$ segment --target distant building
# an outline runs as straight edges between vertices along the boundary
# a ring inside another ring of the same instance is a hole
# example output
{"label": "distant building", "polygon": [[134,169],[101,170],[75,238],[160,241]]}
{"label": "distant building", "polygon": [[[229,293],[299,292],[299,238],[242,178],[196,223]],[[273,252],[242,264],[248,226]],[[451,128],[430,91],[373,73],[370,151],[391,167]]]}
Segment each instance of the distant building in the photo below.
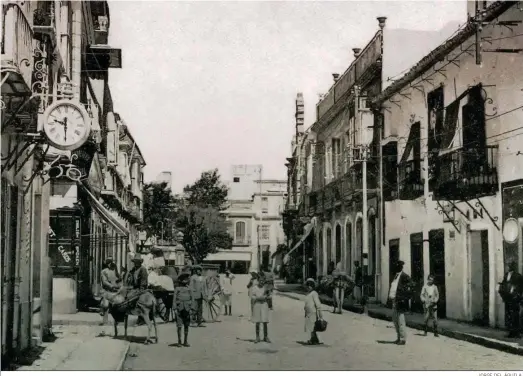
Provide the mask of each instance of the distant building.
{"label": "distant building", "polygon": [[263,165],[233,165],[231,168],[231,179],[228,183],[229,193],[228,198],[231,200],[251,200],[254,192],[259,189],[259,185],[255,182],[263,178]]}
{"label": "distant building", "polygon": [[271,266],[271,256],[276,250],[278,245],[285,243],[281,216],[284,206],[287,189],[285,180],[259,180],[264,168],[260,165],[236,165],[232,167],[227,209],[223,211],[229,224],[229,232],[233,239],[232,250],[223,250],[206,258],[205,262],[219,263],[223,269],[230,268],[234,274],[242,274],[252,270],[259,270],[260,265]]}
{"label": "distant building", "polygon": [[169,171],[163,171],[156,177],[155,182],[156,183],[160,184],[163,183],[167,183],[167,188],[171,189],[172,185],[172,173]]}

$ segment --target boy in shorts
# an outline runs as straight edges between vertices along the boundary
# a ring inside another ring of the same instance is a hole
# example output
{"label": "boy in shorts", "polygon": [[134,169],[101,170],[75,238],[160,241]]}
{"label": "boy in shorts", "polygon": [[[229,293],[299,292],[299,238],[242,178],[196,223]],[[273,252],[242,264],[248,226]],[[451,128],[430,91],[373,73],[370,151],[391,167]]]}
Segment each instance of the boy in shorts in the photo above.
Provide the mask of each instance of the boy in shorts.
{"label": "boy in shorts", "polygon": [[189,280],[190,276],[186,273],[182,273],[178,278],[179,284],[180,286],[176,287],[174,294],[174,303],[177,325],[178,345],[182,347],[181,333],[183,325],[184,331],[184,338],[183,347],[189,347],[188,339],[188,335],[191,318],[191,311],[193,307],[193,298],[191,289],[189,287]]}

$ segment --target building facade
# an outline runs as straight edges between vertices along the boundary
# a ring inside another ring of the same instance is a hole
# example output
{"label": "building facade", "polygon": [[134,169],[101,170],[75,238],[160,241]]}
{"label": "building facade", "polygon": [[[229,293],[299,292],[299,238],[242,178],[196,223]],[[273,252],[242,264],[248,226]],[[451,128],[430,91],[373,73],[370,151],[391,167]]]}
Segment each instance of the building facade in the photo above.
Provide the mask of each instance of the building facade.
{"label": "building facade", "polygon": [[227,182],[229,190],[227,208],[222,212],[225,216],[228,224],[228,231],[233,240],[232,249],[228,250],[221,250],[217,253],[208,255],[204,262],[220,263],[222,269],[229,268],[236,274],[244,274],[262,267],[270,268],[272,264],[272,255],[276,250],[278,245],[284,243],[284,236],[282,222],[282,215],[286,194],[286,181],[269,179],[261,180],[263,168],[261,165],[234,165],[231,169],[231,180]]}
{"label": "building facade", "polygon": [[[404,260],[406,272],[410,274],[417,287],[412,309],[419,312],[422,308],[417,297],[423,283],[429,273],[435,274],[441,297],[438,316],[501,327],[505,324],[504,307],[497,291],[497,284],[502,280],[506,265],[515,260],[521,273],[523,265],[521,236],[523,219],[521,203],[522,161],[520,156],[521,134],[521,111],[516,111],[523,102],[522,82],[523,58],[520,53],[523,49],[522,13],[515,2],[477,2],[485,25],[478,37],[483,46],[477,43],[476,26],[473,19],[460,31],[421,60],[407,73],[373,100],[383,120],[381,147],[381,166],[383,210],[383,239],[381,251],[382,287],[380,300],[385,303],[391,276],[390,265],[397,259]],[[470,2],[468,13],[474,15],[475,2]]]}
{"label": "building facade", "polygon": [[[2,363],[6,364],[31,346],[35,339],[46,339],[51,332],[53,312],[74,312],[87,305],[86,296],[96,289],[104,249],[123,247],[121,243],[130,239],[122,222],[127,222],[127,232],[140,217],[136,210],[130,215],[124,214],[120,224],[110,216],[109,205],[101,199],[107,171],[107,139],[111,133],[108,129],[108,114],[113,112],[108,83],[108,69],[121,67],[121,50],[108,47],[108,34],[110,19],[108,4],[104,1],[33,1],[29,2],[7,1],[2,4],[2,149],[2,237],[1,273],[2,281]],[[133,157],[143,167],[143,161],[137,147]],[[122,240],[115,240],[113,233],[119,231]],[[140,198],[138,185],[132,193]],[[134,197],[133,205],[140,201]]]}

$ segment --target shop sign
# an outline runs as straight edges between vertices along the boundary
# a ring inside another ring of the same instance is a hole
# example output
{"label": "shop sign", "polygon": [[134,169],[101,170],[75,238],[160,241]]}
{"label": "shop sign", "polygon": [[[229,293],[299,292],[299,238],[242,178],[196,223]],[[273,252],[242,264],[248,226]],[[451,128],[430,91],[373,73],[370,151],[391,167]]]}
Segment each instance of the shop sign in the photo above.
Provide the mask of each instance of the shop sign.
{"label": "shop sign", "polygon": [[49,237],[49,255],[51,259],[51,266],[61,268],[74,268],[79,266],[80,249],[78,242],[80,238],[80,220],[70,216],[54,216],[50,218]]}

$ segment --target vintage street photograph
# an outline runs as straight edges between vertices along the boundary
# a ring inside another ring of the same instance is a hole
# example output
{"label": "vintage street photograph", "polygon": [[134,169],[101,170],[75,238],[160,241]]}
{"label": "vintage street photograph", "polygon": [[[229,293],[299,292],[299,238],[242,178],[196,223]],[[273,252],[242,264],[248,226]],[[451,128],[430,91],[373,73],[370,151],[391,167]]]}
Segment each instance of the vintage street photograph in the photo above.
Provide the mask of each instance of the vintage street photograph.
{"label": "vintage street photograph", "polygon": [[254,1],[146,0],[1,0],[1,191],[0,195],[1,371],[378,371],[475,371],[486,376],[523,376],[523,1],[435,0]]}

